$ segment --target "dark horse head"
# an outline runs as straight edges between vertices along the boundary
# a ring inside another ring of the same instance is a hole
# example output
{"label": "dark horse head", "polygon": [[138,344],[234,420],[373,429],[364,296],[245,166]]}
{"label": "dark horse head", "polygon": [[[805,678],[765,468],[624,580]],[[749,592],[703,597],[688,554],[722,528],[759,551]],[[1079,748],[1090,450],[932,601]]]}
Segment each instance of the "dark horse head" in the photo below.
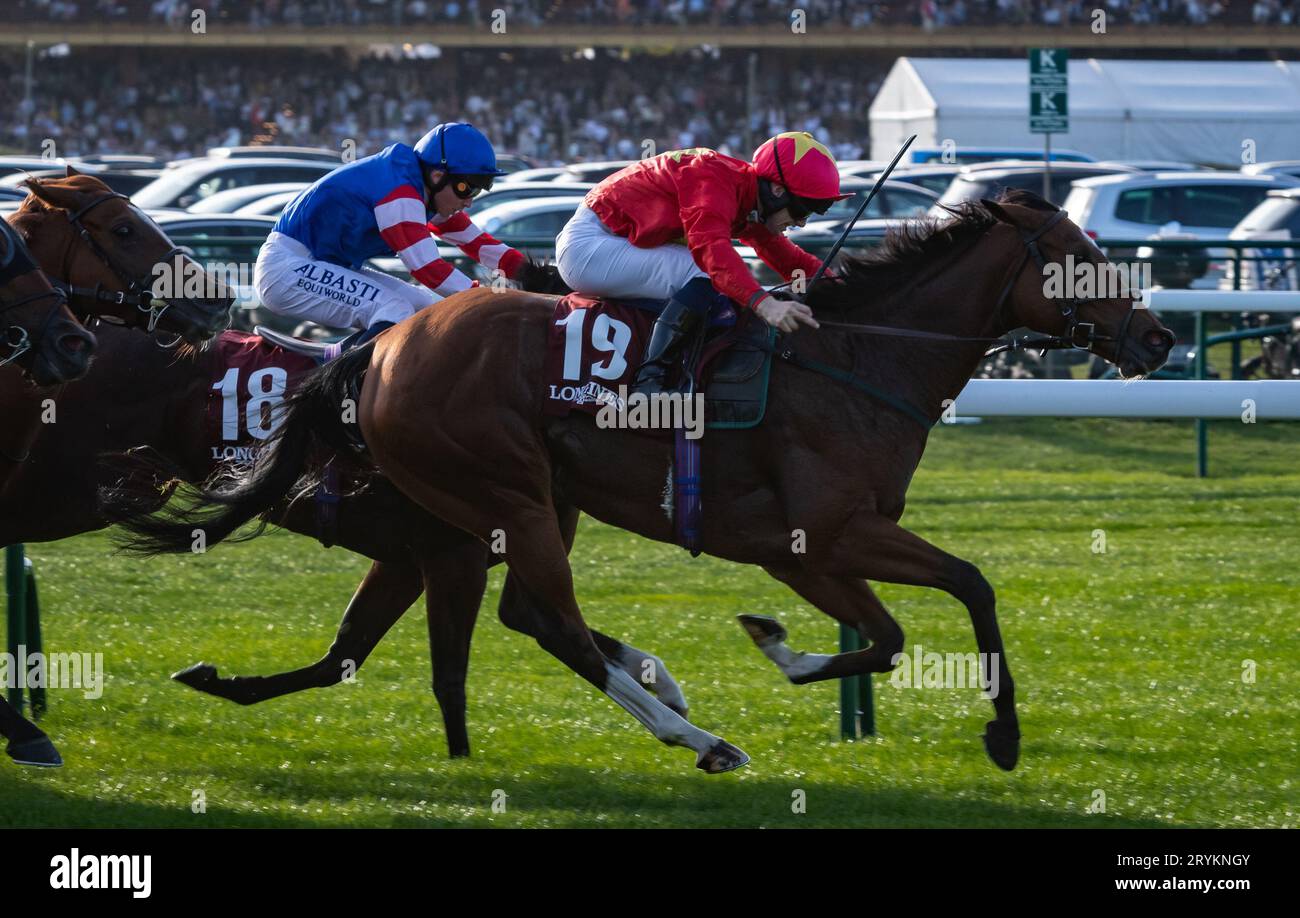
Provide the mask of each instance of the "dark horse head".
{"label": "dark horse head", "polygon": [[[49,274],[69,288],[71,306],[77,314],[98,316],[115,324],[171,333],[194,345],[207,340],[227,325],[233,300],[216,276],[211,275],[182,249],[177,248],[158,225],[134,205],[93,176],[78,174],[69,166],[68,177],[54,180],[29,179],[25,184],[31,193],[11,219],[42,266],[59,266]],[[170,276],[174,283],[157,298],[157,283],[162,276]],[[176,282],[182,275],[201,280],[197,285]],[[189,295],[194,288],[213,295]]]}
{"label": "dark horse head", "polygon": [[[891,324],[931,328],[966,335],[999,337],[1021,326],[1060,339],[1057,346],[1073,344],[1115,364],[1124,377],[1146,375],[1164,364],[1175,339],[1151,311],[1134,304],[1135,289],[1105,289],[1100,282],[1118,274],[1101,250],[1058,208],[1031,192],[1009,189],[997,199],[970,202],[951,209],[952,219],[915,221],[892,228],[881,245],[861,256],[842,259],[836,277],[821,281],[809,293],[808,302],[817,310],[867,312],[872,318],[888,318]],[[1048,283],[1053,273],[1059,279],[1068,264],[1075,274],[1092,271],[1097,282],[1090,287],[1103,295],[1073,296],[1068,285]],[[864,294],[872,300],[863,306]]]}
{"label": "dark horse head", "polygon": [[95,338],[84,329],[68,309],[64,295],[54,288],[39,269],[20,236],[6,221],[0,219],[0,366],[14,364],[22,368],[35,384],[42,387],[60,384],[79,378],[86,373],[95,345]]}

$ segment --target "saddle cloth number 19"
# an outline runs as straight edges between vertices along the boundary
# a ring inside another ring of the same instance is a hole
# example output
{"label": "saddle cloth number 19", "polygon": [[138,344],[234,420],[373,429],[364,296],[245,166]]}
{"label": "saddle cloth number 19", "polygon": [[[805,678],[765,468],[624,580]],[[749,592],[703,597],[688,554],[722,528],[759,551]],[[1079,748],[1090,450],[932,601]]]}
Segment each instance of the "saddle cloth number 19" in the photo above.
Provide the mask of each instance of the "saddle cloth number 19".
{"label": "saddle cloth number 19", "polygon": [[[622,378],[628,369],[626,351],[632,339],[632,330],[629,325],[602,312],[597,314],[591,325],[589,343],[594,352],[610,356],[590,363],[590,373],[592,377],[616,381]],[[571,381],[582,381],[584,330],[590,309],[575,309],[555,324],[565,326],[565,341],[563,371],[563,379]]]}

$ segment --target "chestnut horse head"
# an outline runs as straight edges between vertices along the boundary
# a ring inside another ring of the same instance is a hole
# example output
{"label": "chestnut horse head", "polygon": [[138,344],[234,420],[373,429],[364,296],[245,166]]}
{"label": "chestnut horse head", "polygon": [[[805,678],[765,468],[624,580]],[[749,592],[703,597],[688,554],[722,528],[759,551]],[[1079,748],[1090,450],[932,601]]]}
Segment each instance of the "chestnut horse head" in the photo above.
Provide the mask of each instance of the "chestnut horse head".
{"label": "chestnut horse head", "polygon": [[18,233],[6,222],[0,220],[0,367],[11,364],[21,367],[37,386],[50,386],[77,379],[86,373],[95,344],[95,338],[84,329],[68,309],[64,295],[52,286],[38,267]]}
{"label": "chestnut horse head", "polygon": [[[81,315],[94,315],[113,323],[173,334],[192,344],[202,343],[226,327],[233,298],[182,249],[177,248],[157,224],[127,199],[93,176],[80,174],[70,167],[66,178],[52,180],[30,179],[25,183],[31,193],[11,220],[49,275],[68,289],[71,309]],[[155,298],[156,279],[164,273],[178,271],[204,275],[203,289],[219,293],[211,297],[180,296],[184,285],[178,284],[162,298]]]}

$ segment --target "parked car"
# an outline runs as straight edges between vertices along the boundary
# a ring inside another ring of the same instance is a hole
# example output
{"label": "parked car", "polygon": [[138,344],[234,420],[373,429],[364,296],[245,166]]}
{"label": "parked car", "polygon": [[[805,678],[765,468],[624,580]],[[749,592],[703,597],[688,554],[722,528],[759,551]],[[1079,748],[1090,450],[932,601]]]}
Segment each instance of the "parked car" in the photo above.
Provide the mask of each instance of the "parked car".
{"label": "parked car", "polygon": [[555,179],[565,172],[566,166],[551,166],[549,167],[541,167],[512,172],[498,178],[494,187],[507,183],[526,182],[543,182]]}
{"label": "parked car", "polygon": [[888,161],[860,160],[842,160],[837,162],[838,171],[842,177],[864,177],[878,174],[888,165]]}
{"label": "parked car", "polygon": [[293,182],[309,184],[340,166],[339,162],[285,159],[260,159],[236,157],[197,160],[167,169],[158,179],[141,189],[134,197],[136,204],[148,208],[186,208],[200,200],[222,191],[246,186]]}
{"label": "parked car", "polygon": [[1132,160],[1119,159],[1098,161],[1096,165],[1109,166],[1113,165],[1131,167],[1142,172],[1196,171],[1210,168],[1198,164],[1180,161],[1146,160]]}
{"label": "parked car", "polygon": [[[1198,171],[1105,176],[1076,182],[1064,205],[1071,219],[1093,238],[1105,240],[1140,239],[1167,240],[1221,239],[1273,189],[1300,185],[1300,180],[1282,176],[1249,176],[1236,172]],[[1154,282],[1173,287],[1216,287],[1224,274],[1223,249],[1178,246],[1144,247],[1110,246],[1106,254],[1113,260],[1132,258],[1151,261]]]}
{"label": "parked car", "polygon": [[589,162],[569,164],[551,180],[558,182],[577,182],[592,185],[597,184],[605,178],[636,162],[635,160],[623,160],[619,161]]}
{"label": "parked car", "polygon": [[230,159],[237,158],[283,158],[334,163],[338,165],[342,163],[342,151],[324,147],[280,146],[275,145],[251,145],[243,146],[210,148],[207,152],[207,158],[215,159],[226,158]]}
{"label": "parked car", "polygon": [[[890,179],[886,181],[863,214],[863,219],[900,219],[924,215],[938,199],[938,194],[918,186]],[[827,221],[838,224],[852,218],[875,183],[874,179],[856,178],[841,179],[840,188],[842,193],[852,193],[851,197],[835,202],[823,215],[813,214],[809,220],[810,225]]]}
{"label": "parked car", "polygon": [[[896,169],[890,176],[890,180],[916,185],[941,196],[964,167],[959,165],[926,165]],[[859,176],[874,181],[879,174],[879,171],[866,173]]]}
{"label": "parked car", "polygon": [[278,218],[289,205],[301,194],[301,190],[276,193],[259,198],[253,202],[237,209],[233,213],[237,215],[264,215]]}
{"label": "parked car", "polygon": [[534,168],[535,164],[527,158],[519,155],[511,154],[498,154],[496,157],[497,168],[511,174]]}
{"label": "parked car", "polygon": [[1244,175],[1282,175],[1294,177],[1300,177],[1300,160],[1284,160],[1270,162],[1249,164],[1243,165],[1240,170]]}
{"label": "parked car", "polygon": [[301,182],[250,185],[229,189],[212,194],[185,208],[191,213],[220,214],[231,214],[266,197],[286,192],[297,193],[308,187],[311,183]]}
{"label": "parked car", "polygon": [[0,176],[5,176],[17,173],[27,173],[48,171],[56,168],[63,169],[69,161],[61,157],[52,159],[38,156],[16,155],[0,156]]}
{"label": "parked car", "polygon": [[[1243,250],[1242,273],[1238,289],[1300,290],[1296,259],[1300,256],[1300,245],[1293,247],[1281,244],[1291,240],[1300,240],[1300,187],[1269,191],[1263,200],[1234,227],[1228,238],[1273,243],[1269,245]],[[1220,286],[1226,289],[1234,288],[1235,263],[1230,261]]]}
{"label": "parked car", "polygon": [[1142,239],[1162,230],[1188,233],[1199,238],[1222,238],[1272,190],[1300,185],[1300,179],[1269,175],[1252,176],[1234,172],[1199,171],[1108,175],[1076,181],[1063,205],[1072,220],[1092,237]]}
{"label": "parked car", "polygon": [[[969,201],[994,198],[1004,189],[1024,189],[1041,195],[1047,164],[1041,161],[1020,164],[1004,163],[963,167],[940,197],[937,205],[953,206]],[[1128,174],[1137,173],[1136,168],[1120,166],[1100,166],[1096,164],[1063,162],[1051,164],[1049,183],[1049,200],[1059,204],[1067,197],[1073,182],[1079,179],[1110,175],[1118,173]],[[942,218],[948,215],[942,206],[934,206],[930,215]]]}
{"label": "parked car", "polygon": [[[163,170],[156,168],[123,170],[94,168],[79,162],[68,163],[80,172],[93,175],[107,185],[111,190],[130,196],[155,180],[161,175]],[[26,172],[17,172],[0,177],[0,187],[17,187],[29,177],[48,179],[58,179],[66,176],[66,167]]]}
{"label": "parked car", "polygon": [[[912,147],[902,161],[914,164],[953,164],[962,165],[1001,160],[1020,160],[1043,161],[1043,150],[1031,148],[973,146],[958,145],[949,151],[942,147]],[[1067,149],[1051,150],[1050,159],[1054,162],[1093,162],[1093,157],[1081,152]]]}
{"label": "parked car", "polygon": [[560,196],[519,200],[485,209],[474,216],[474,222],[484,231],[499,239],[511,241],[518,245],[528,245],[553,246],[557,235],[583,201],[583,195]]}
{"label": "parked car", "polygon": [[498,180],[490,191],[485,192],[474,198],[471,207],[471,217],[477,219],[477,214],[491,207],[518,200],[534,199],[542,197],[563,197],[586,194],[592,186],[586,183],[551,181],[504,182]]}

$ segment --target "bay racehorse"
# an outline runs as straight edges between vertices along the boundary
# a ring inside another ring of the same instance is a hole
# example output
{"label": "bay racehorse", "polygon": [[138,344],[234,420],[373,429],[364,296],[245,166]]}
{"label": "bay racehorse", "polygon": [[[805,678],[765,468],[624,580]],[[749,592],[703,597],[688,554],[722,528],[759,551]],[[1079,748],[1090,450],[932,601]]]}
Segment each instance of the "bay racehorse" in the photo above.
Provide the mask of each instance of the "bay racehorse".
{"label": "bay racehorse", "polygon": [[[773,366],[766,421],[756,429],[713,431],[704,449],[702,549],[727,560],[755,564],[870,642],[861,650],[831,655],[795,654],[778,622],[752,616],[742,620],[757,644],[796,683],[892,670],[904,633],[871,589],[868,580],[938,588],[967,607],[987,675],[999,685],[983,744],[997,766],[1011,770],[1018,760],[1020,733],[1012,679],[997,622],[994,590],[976,566],[933,546],[900,526],[906,492],[932,426],[966,383],[991,340],[1022,326],[1093,351],[1134,377],[1162,366],[1174,341],[1171,333],[1128,298],[1055,300],[1044,293],[1044,274],[1050,262],[1105,263],[1105,256],[1061,211],[1028,192],[1010,192],[999,200],[966,204],[950,222],[894,229],[875,253],[841,262],[835,275],[813,284],[805,297],[823,328],[795,332],[777,346],[784,358]],[[553,317],[554,299],[526,293],[476,290],[459,294],[399,325],[311,375],[287,404],[283,425],[260,461],[229,484],[204,490],[190,506],[172,506],[166,518],[132,521],[135,549],[188,551],[196,525],[212,545],[319,478],[322,455],[350,450],[346,419],[354,405],[368,463],[429,512],[487,543],[504,537],[508,576],[500,616],[616,701],[666,744],[688,746],[708,773],[730,770],[749,760],[741,750],[685,721],[604,654],[581,617],[567,556],[578,511],[655,540],[672,541],[674,528],[659,506],[672,448],[623,430],[602,430],[586,415],[552,419],[543,415],[543,348]]]}
{"label": "bay racehorse", "polygon": [[[44,352],[53,346],[60,354],[53,377],[40,362],[31,370],[32,382],[49,386],[85,375],[93,337],[77,322],[102,322],[149,332],[167,332],[186,342],[201,343],[226,324],[233,300],[228,296],[191,297],[180,294],[157,299],[153,288],[159,266],[191,261],[148,216],[94,177],[77,174],[70,166],[65,179],[28,181],[29,197],[0,227],[0,235],[18,244],[43,286],[48,307],[31,338]],[[0,415],[5,422],[0,438],[0,546],[23,542],[23,524],[43,519],[43,500],[61,491],[63,482],[51,480],[41,493],[22,495],[33,504],[20,510],[12,505],[25,488],[22,480],[41,432],[59,428],[57,397],[69,390],[43,391],[14,374],[0,374]],[[58,755],[40,730],[7,705],[0,719],[0,734],[10,739],[10,756],[34,764],[58,764]],[[94,392],[102,407],[123,393],[108,387]],[[149,349],[160,350],[152,338],[137,336]],[[220,289],[217,277],[206,286]],[[190,272],[205,273],[192,263]],[[74,386],[71,391],[81,393],[88,390]],[[102,413],[95,424],[105,426]],[[70,367],[63,376],[57,367]]]}

